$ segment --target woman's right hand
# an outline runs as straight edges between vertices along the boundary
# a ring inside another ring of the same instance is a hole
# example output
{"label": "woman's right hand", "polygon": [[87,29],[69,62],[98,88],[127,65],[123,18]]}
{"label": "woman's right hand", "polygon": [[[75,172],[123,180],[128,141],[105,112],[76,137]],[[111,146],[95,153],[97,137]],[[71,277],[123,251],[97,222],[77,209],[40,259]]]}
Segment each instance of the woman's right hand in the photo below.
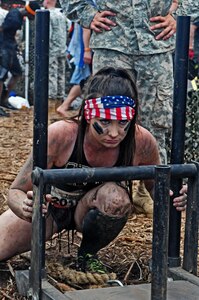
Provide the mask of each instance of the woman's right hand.
{"label": "woman's right hand", "polygon": [[[31,223],[32,222],[33,206],[33,191],[28,191],[26,195],[28,196],[23,200],[22,206],[23,214],[23,219]],[[44,204],[43,204],[42,209],[42,213],[44,216],[47,212],[47,206]]]}

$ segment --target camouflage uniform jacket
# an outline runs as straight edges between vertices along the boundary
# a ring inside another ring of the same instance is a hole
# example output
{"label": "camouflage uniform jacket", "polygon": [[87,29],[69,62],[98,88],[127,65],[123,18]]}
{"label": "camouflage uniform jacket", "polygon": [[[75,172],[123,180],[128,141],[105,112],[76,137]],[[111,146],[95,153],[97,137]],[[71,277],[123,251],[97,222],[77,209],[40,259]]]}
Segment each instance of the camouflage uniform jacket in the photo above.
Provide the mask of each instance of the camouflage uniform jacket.
{"label": "camouflage uniform jacket", "polygon": [[51,8],[50,10],[49,8],[50,14],[50,25],[49,48],[49,52],[51,56],[61,56],[65,55],[66,51],[66,47],[67,27],[66,19],[65,15],[57,8]]}
{"label": "camouflage uniform jacket", "polygon": [[[85,0],[60,0],[62,7],[65,11],[69,19],[74,20],[79,20],[81,25],[88,28],[93,18],[97,11],[110,10],[116,13],[116,17],[110,17],[117,23],[117,27],[113,27],[111,31],[104,31],[101,33],[97,33],[93,32],[91,38],[90,47],[93,49],[99,49],[99,48],[116,50],[126,54],[141,55],[145,55],[159,53],[163,53],[174,49],[175,45],[175,38],[173,37],[165,41],[155,39],[156,35],[160,32],[159,30],[151,31],[149,27],[153,24],[149,21],[150,17],[159,15],[166,16],[172,3],[172,0],[124,0],[120,1],[116,0],[96,0],[97,9]],[[192,1],[194,6],[197,6],[195,0],[186,0],[185,4]],[[185,8],[182,3],[182,5],[185,12]]]}

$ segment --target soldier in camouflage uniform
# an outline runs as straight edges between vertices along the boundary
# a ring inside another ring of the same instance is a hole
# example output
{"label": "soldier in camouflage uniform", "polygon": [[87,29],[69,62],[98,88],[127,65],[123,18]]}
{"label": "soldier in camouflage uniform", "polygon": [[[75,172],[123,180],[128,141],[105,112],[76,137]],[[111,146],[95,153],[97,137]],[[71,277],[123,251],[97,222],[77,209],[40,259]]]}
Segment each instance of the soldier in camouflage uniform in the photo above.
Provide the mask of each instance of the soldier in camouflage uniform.
{"label": "soldier in camouflage uniform", "polygon": [[57,0],[44,0],[42,5],[46,8],[50,10],[50,26],[49,49],[49,98],[54,99],[63,100],[65,95],[65,75],[66,53],[66,49],[67,27],[66,18],[64,14],[60,10],[60,9],[55,7]]}
{"label": "soldier in camouflage uniform", "polygon": [[[171,131],[172,123],[172,110],[173,70],[172,55],[175,45],[173,35],[176,29],[176,23],[173,17],[173,9],[176,8],[177,1],[154,0],[150,1],[127,0],[123,1],[112,0],[106,1],[107,0],[96,1],[98,10],[94,7],[90,5],[84,0],[60,0],[61,5],[70,19],[79,19],[81,25],[94,30],[91,39],[90,47],[94,50],[93,65],[93,71],[95,72],[102,67],[112,65],[129,69],[135,74],[139,93],[140,109],[139,115],[141,124],[148,129],[156,138],[158,142],[161,156],[163,164],[167,162],[167,158],[165,146],[165,137],[168,131]],[[188,5],[192,1],[195,8],[197,4],[191,0],[181,3],[180,10],[186,11]]]}
{"label": "soldier in camouflage uniform", "polygon": [[[28,17],[30,20],[34,20],[36,10],[40,9],[40,5],[35,1],[30,1],[30,3],[25,5],[25,7],[17,9],[17,8],[12,9],[7,13],[5,18],[0,28],[0,34],[1,38],[0,45],[0,105],[9,109],[15,109],[8,101],[9,93],[15,86],[17,82],[20,78],[22,74],[22,69],[17,55],[18,49],[17,45],[16,32],[21,29],[23,25],[24,17]],[[0,109],[0,116],[9,116],[4,110]],[[8,74],[12,74],[11,75],[8,80]],[[6,83],[6,89],[5,86],[5,81]]]}

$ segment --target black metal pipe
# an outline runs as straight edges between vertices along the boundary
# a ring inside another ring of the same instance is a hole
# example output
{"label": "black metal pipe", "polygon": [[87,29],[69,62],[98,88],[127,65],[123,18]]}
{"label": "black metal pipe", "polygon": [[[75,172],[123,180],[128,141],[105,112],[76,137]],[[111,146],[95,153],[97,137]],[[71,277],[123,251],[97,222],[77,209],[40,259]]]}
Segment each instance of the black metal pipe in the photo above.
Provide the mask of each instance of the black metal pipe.
{"label": "black metal pipe", "polygon": [[[185,129],[186,104],[187,94],[187,84],[188,62],[189,37],[190,25],[190,16],[179,16],[177,19],[176,46],[175,54],[174,75],[174,87],[173,110],[173,130],[172,134],[171,157],[171,164],[182,164],[184,161],[184,151]],[[173,179],[171,182],[171,188],[174,192],[173,197],[171,197],[170,213],[169,230],[169,247],[168,251],[169,259],[169,267],[175,267],[180,266],[180,239],[181,217],[181,213],[174,208],[172,204],[173,198],[179,195],[179,191],[182,185],[182,179],[179,179],[174,181]]]}
{"label": "black metal pipe", "polygon": [[43,169],[47,169],[47,137],[48,115],[48,81],[49,59],[49,11],[40,10],[42,11],[37,11],[35,21],[36,28],[35,39],[35,63],[34,86],[34,118],[33,141],[33,167],[37,166]]}
{"label": "black metal pipe", "polygon": [[[49,56],[49,11],[39,10],[36,12],[35,23],[35,63],[34,86],[34,117],[33,140],[33,169],[39,167],[43,169],[47,169],[47,137],[48,115],[48,78]],[[36,201],[34,202],[34,206],[32,222],[32,237],[31,252],[30,285],[30,294],[32,294],[33,299],[42,299],[36,296],[41,295],[41,277],[44,277],[45,263],[45,217],[42,216],[42,195],[38,201],[38,198],[37,187],[33,186],[33,192],[37,193]],[[40,231],[36,230],[39,225]]]}
{"label": "black metal pipe", "polygon": [[173,130],[172,134],[171,157],[171,164],[179,163],[180,164],[184,162],[184,149],[185,131],[186,111],[187,89],[188,60],[189,41],[190,21],[190,16],[179,16],[177,19],[176,45],[175,51],[174,70],[174,85],[173,108]]}
{"label": "black metal pipe", "polygon": [[153,225],[153,232],[152,255],[152,267],[151,300],[166,300],[167,292],[167,281],[168,259],[168,244],[169,222],[169,205],[170,175],[170,166],[159,166],[155,168],[155,181],[154,202]]}
{"label": "black metal pipe", "polygon": [[[82,168],[66,169],[42,170],[40,168],[36,168],[32,173],[32,179],[34,184],[38,185],[40,181],[40,175],[41,171],[44,179],[44,184],[57,184],[72,183],[102,181],[116,181],[129,180],[150,179],[154,178],[155,174],[155,165],[150,165],[148,166],[137,166],[127,167],[97,168]],[[195,164],[186,164],[182,165],[176,164],[178,165],[171,165],[171,173],[172,177],[180,178],[191,177],[196,176],[197,169]]]}
{"label": "black metal pipe", "polygon": [[183,268],[184,269],[189,272],[197,276],[198,244],[198,233],[199,211],[199,163],[195,162],[198,171],[197,172],[195,177],[189,179],[188,183],[187,206],[186,214],[185,233],[184,243]]}
{"label": "black metal pipe", "polygon": [[33,300],[42,299],[42,279],[46,277],[45,266],[45,234],[43,224],[42,212],[43,196],[45,194],[43,181],[42,172],[41,173],[39,186],[34,186],[34,211],[32,221],[33,227],[34,225],[34,230],[32,230],[32,235],[31,260],[31,264],[29,280],[29,285],[30,287],[29,294]]}

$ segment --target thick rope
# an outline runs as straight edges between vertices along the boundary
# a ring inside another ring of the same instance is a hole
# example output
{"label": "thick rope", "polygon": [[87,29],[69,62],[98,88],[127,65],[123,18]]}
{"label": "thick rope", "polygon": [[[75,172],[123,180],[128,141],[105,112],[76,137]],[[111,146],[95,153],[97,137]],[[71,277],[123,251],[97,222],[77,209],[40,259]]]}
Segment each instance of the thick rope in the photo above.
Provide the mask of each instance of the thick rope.
{"label": "thick rope", "polygon": [[53,277],[69,284],[82,285],[89,285],[87,284],[94,285],[102,285],[106,284],[108,280],[114,280],[116,279],[116,275],[115,273],[111,273],[103,274],[86,272],[86,273],[72,269],[68,268],[64,268],[61,264],[57,263],[50,263],[47,268],[48,273]]}

